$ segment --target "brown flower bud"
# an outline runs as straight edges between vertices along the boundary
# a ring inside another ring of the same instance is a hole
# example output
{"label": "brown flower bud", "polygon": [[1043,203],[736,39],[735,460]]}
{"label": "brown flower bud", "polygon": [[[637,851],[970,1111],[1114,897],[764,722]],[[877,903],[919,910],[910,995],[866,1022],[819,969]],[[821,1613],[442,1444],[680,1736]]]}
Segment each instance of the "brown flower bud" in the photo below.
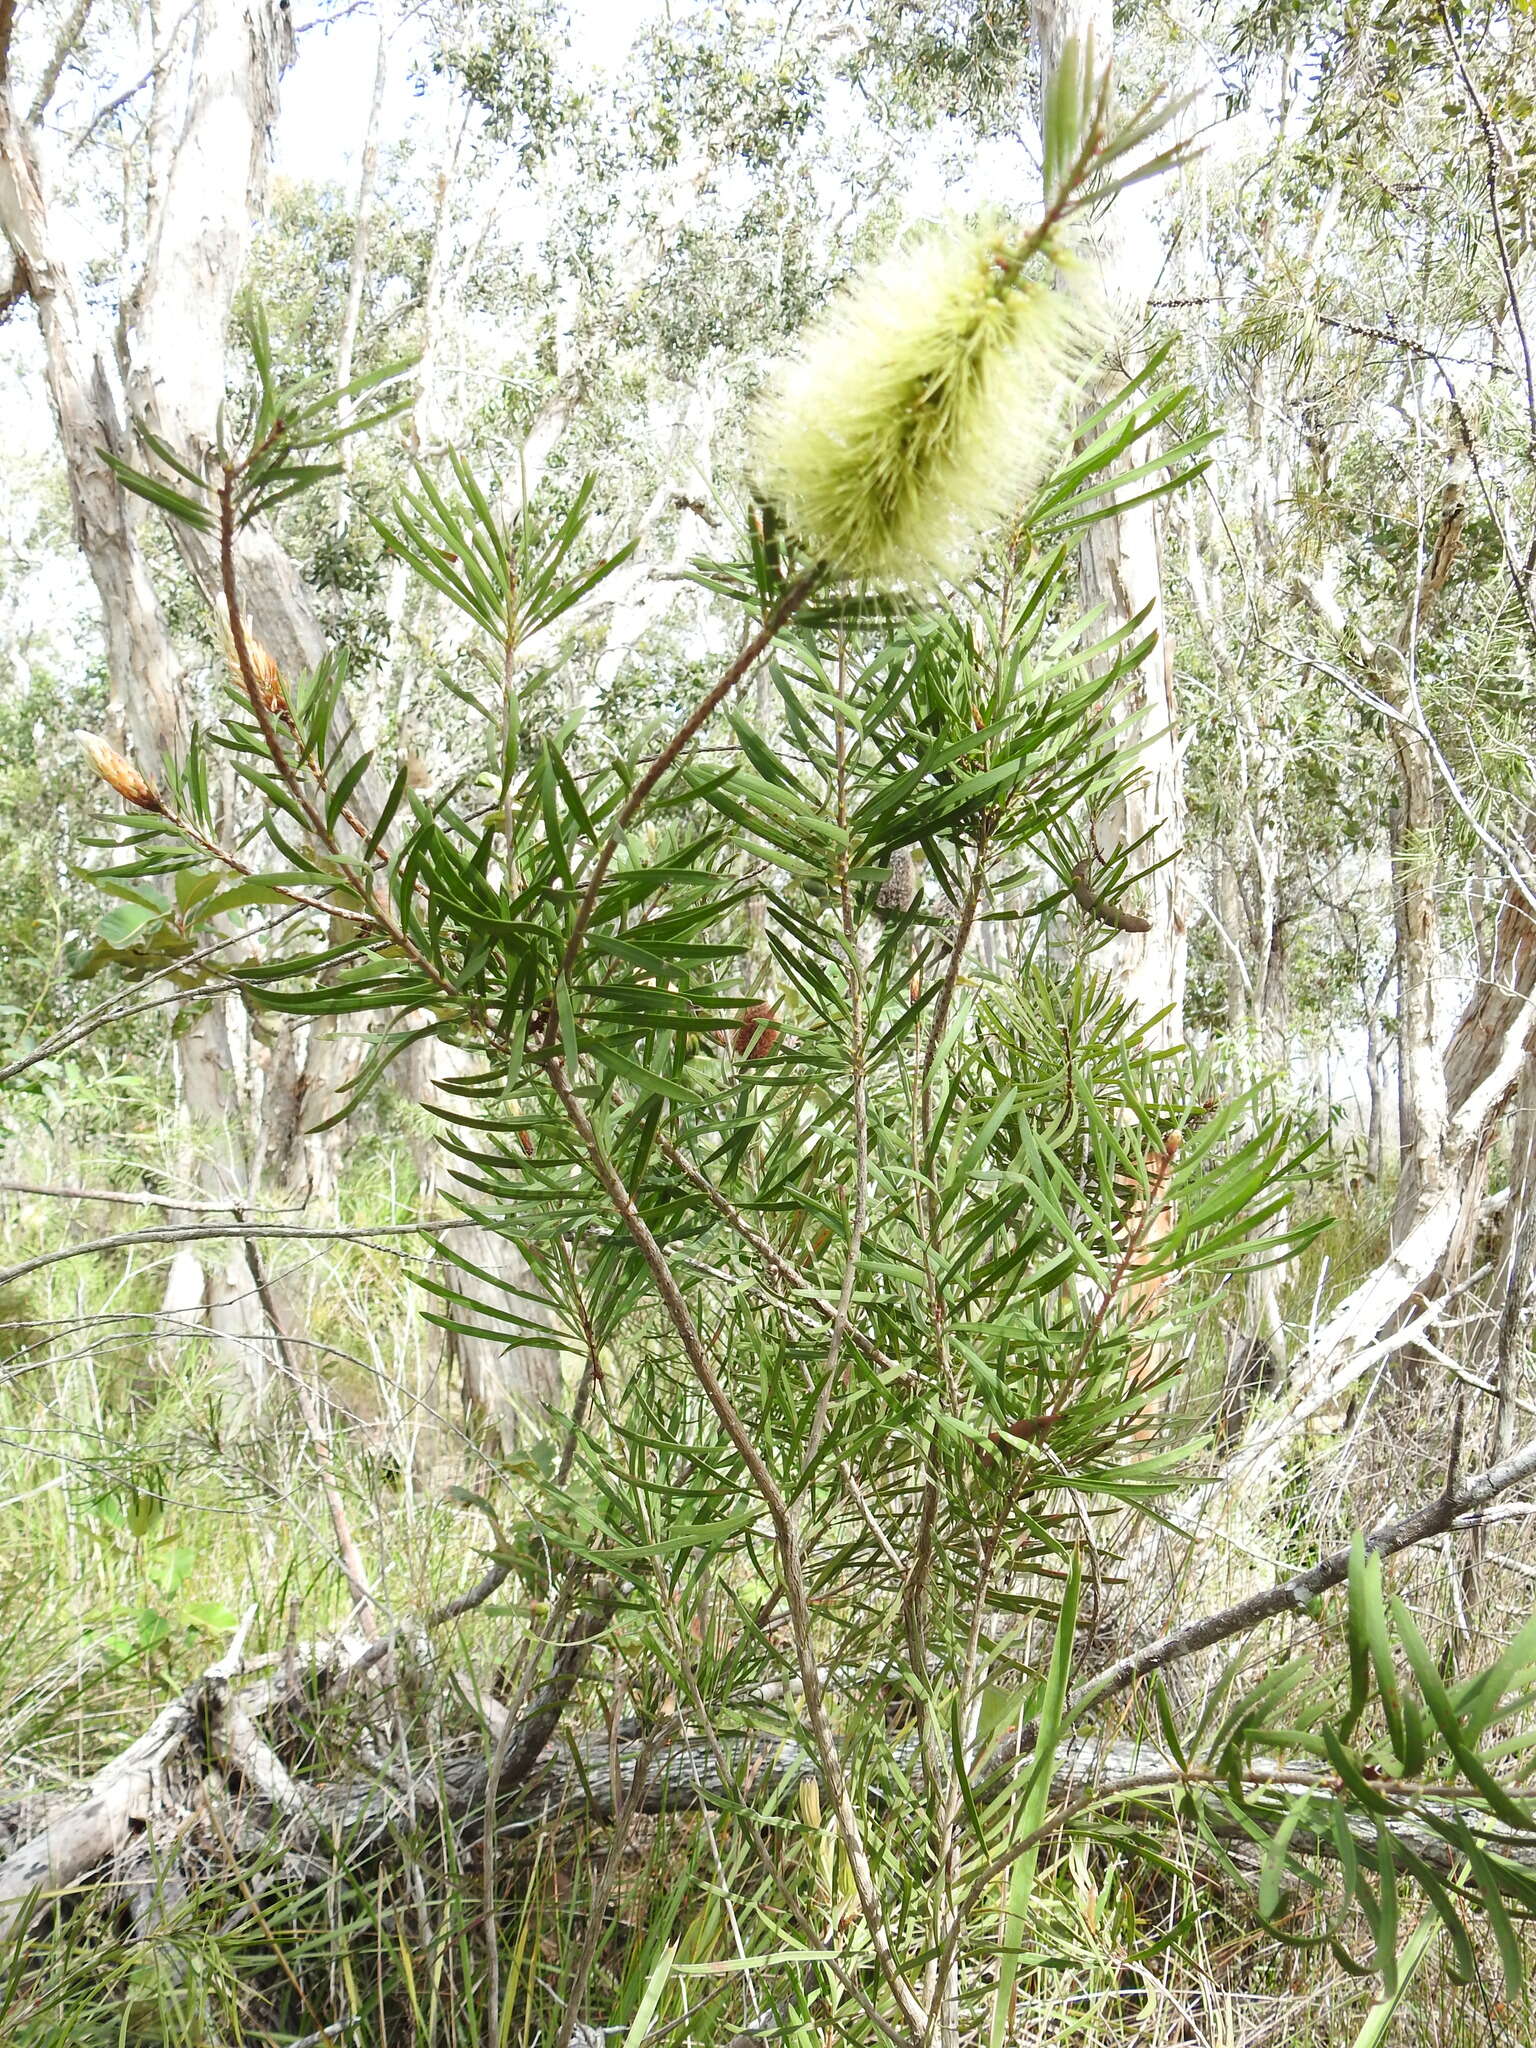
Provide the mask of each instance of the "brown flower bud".
{"label": "brown flower bud", "polygon": [[100,736],[81,730],[77,735],[88,762],[96,773],[127,802],[143,810],[164,815],[165,806],[158,792],[128,760]]}
{"label": "brown flower bud", "polygon": [[226,629],[224,636],[225,657],[232,678],[241,689],[252,695],[269,715],[291,724],[291,715],[285,688],[275,657],[257,641],[246,635],[245,649],[251,680],[248,686],[232,634]]}
{"label": "brown flower bud", "polygon": [[256,693],[269,714],[286,720],[289,715],[289,706],[283,681],[275,658],[259,643],[250,641],[247,648]]}
{"label": "brown flower bud", "polygon": [[1080,907],[1091,917],[1108,928],[1129,933],[1144,933],[1151,930],[1151,922],[1101,895],[1093,883],[1093,860],[1086,855],[1069,870],[1068,885],[1070,892]]}

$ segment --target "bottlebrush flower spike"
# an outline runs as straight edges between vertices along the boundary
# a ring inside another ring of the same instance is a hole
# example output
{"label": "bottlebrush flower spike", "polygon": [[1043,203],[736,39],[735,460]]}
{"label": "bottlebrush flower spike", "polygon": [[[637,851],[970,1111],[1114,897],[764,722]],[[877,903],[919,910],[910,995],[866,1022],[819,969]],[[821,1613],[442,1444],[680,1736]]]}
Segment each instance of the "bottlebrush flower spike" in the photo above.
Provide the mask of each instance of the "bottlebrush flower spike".
{"label": "bottlebrush flower spike", "polygon": [[127,802],[146,811],[163,814],[165,807],[160,794],[133,765],[104,739],[87,731],[79,731],[76,736],[89,764],[99,777]]}
{"label": "bottlebrush flower spike", "polygon": [[762,480],[804,542],[846,576],[879,580],[962,571],[982,534],[1040,480],[1059,443],[1066,398],[1107,339],[1107,313],[1076,290],[1053,289],[1049,275],[1025,275],[1028,259],[1042,252],[1069,283],[1076,281],[1069,254],[1040,233],[1024,233],[993,225],[920,230],[833,300],[774,378],[754,424]]}

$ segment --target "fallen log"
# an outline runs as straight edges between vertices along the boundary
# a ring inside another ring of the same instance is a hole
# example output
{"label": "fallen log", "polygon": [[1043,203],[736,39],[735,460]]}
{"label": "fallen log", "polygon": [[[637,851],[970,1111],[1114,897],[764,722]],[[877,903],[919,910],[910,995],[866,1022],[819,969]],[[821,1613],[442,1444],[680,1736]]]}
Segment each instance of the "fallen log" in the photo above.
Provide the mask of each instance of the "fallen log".
{"label": "fallen log", "polygon": [[213,1689],[225,1686],[240,1670],[245,1638],[254,1619],[254,1608],[243,1619],[228,1650],[187,1692],[164,1708],[147,1730],[92,1779],[83,1800],[50,1820],[16,1848],[0,1867],[0,1940],[31,1924],[49,1900],[75,1888],[88,1874],[120,1857],[127,1847],[136,1824],[146,1824],[152,1815],[157,1775],[197,1728],[203,1703]]}
{"label": "fallen log", "polygon": [[[26,1804],[9,1811],[19,1839],[0,1867],[0,1937],[30,1927],[45,1907],[119,1861],[137,1834],[152,1829],[160,1777],[179,1750],[194,1750],[261,1806],[296,1854],[328,1845],[353,1862],[382,1853],[401,1827],[437,1811],[451,1821],[461,1842],[472,1842],[487,1823],[484,1807],[496,1755],[495,1825],[534,1826],[553,1814],[609,1820],[621,1806],[651,1814],[741,1803],[760,1805],[820,1772],[815,1756],[786,1732],[718,1733],[710,1742],[682,1740],[667,1726],[615,1742],[608,1732],[554,1740],[591,1650],[610,1618],[612,1594],[604,1588],[577,1617],[554,1652],[550,1674],[512,1726],[501,1726],[494,1744],[460,1740],[401,1782],[377,1770],[347,1781],[318,1782],[295,1777],[258,1725],[318,1675],[345,1698],[349,1681],[377,1670],[390,1644],[350,1638],[343,1654],[321,1645],[308,1665],[235,1688],[254,1611],[243,1620],[230,1649],[91,1780],[82,1798],[29,1829]],[[1346,1578],[1349,1553],[1343,1549],[1302,1573],[1187,1622],[1083,1682],[1068,1699],[1075,1720],[1136,1680],[1284,1615],[1304,1616],[1317,1597]],[[1472,1527],[1492,1500],[1536,1474],[1535,1437],[1498,1465],[1447,1486],[1436,1498],[1370,1533],[1368,1547],[1386,1555],[1459,1528]],[[1148,1789],[1203,1782],[1198,1769],[1176,1768],[1144,1744],[1105,1744],[1090,1734],[1076,1734],[1055,1758],[1055,1794],[1071,1801],[1099,1786]],[[999,1774],[1027,1768],[1033,1760],[1033,1730],[975,1761],[990,1794]],[[1325,1796],[1327,1775],[1258,1761],[1255,1782]],[[1416,1853],[1440,1864],[1444,1844],[1407,1809],[1390,1824]],[[1490,1846],[1536,1869],[1536,1824],[1529,1841],[1478,1816]],[[501,1583],[498,1567],[468,1594],[436,1611],[446,1619],[461,1614]],[[897,1749],[895,1762],[910,1775],[922,1772],[915,1741]],[[767,1701],[748,1697],[726,1712],[760,1713]]]}

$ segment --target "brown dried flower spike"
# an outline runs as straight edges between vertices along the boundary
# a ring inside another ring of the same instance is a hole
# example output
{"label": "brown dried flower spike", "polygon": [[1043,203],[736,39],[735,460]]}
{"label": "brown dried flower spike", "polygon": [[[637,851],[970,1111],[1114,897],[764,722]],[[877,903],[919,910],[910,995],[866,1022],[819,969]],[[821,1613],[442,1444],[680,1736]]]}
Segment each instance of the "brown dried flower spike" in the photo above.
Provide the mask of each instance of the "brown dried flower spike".
{"label": "brown dried flower spike", "polygon": [[[252,693],[259,701],[260,706],[272,717],[291,725],[292,717],[282,676],[275,658],[260,642],[247,638],[246,653],[252,680]],[[231,641],[228,651],[231,666],[237,681],[244,686],[244,679]]]}
{"label": "brown dried flower spike", "polygon": [[142,810],[165,815],[165,806],[159,793],[128,760],[100,736],[82,730],[77,735],[87,760],[97,775],[129,803]]}
{"label": "brown dried flower spike", "polygon": [[768,1057],[772,1052],[779,1036],[775,1020],[776,1014],[771,1004],[755,1001],[744,1008],[732,1041],[733,1049],[737,1056],[756,1060]]}

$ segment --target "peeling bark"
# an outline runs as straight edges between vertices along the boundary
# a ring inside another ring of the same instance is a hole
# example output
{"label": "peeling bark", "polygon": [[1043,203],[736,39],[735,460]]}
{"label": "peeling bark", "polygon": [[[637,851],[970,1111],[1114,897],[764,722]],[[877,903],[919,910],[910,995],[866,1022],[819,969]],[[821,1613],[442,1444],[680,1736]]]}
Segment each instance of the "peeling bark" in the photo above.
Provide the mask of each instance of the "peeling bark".
{"label": "peeling bark", "polygon": [[1411,1343],[1416,1329],[1437,1317],[1447,1271],[1476,1216],[1489,1149],[1530,1055],[1536,1020],[1536,929],[1511,891],[1500,921],[1507,938],[1504,973],[1475,990],[1453,1035],[1443,1063],[1452,1096],[1441,1155],[1445,1163],[1436,1192],[1416,1204],[1416,1222],[1369,1275],[1338,1306],[1295,1359],[1280,1415],[1259,1416],[1228,1471],[1229,1480],[1249,1491],[1259,1465],[1275,1471],[1287,1445],[1310,1423],[1334,1419],[1350,1390],[1380,1362]]}
{"label": "peeling bark", "polygon": [[[106,337],[88,324],[77,282],[57,255],[35,139],[18,120],[8,84],[0,93],[0,224],[27,284],[44,342],[46,374],[70,491],[76,537],[96,584],[104,626],[114,732],[152,779],[185,742],[187,726],[177,660],[136,532],[141,514],[106,466],[102,449],[133,459],[124,399]],[[182,1102],[190,1120],[214,1133],[213,1154],[194,1145],[188,1158],[197,1180],[212,1195],[245,1188],[246,1175],[238,1154],[239,1120],[222,1002],[219,998],[179,1041],[180,1068],[189,1085]],[[246,1340],[260,1327],[233,1253],[222,1272],[209,1275],[206,1294],[212,1327]],[[234,1355],[246,1371],[257,1354],[243,1343]],[[177,1277],[180,1302],[187,1294],[185,1272]]]}

